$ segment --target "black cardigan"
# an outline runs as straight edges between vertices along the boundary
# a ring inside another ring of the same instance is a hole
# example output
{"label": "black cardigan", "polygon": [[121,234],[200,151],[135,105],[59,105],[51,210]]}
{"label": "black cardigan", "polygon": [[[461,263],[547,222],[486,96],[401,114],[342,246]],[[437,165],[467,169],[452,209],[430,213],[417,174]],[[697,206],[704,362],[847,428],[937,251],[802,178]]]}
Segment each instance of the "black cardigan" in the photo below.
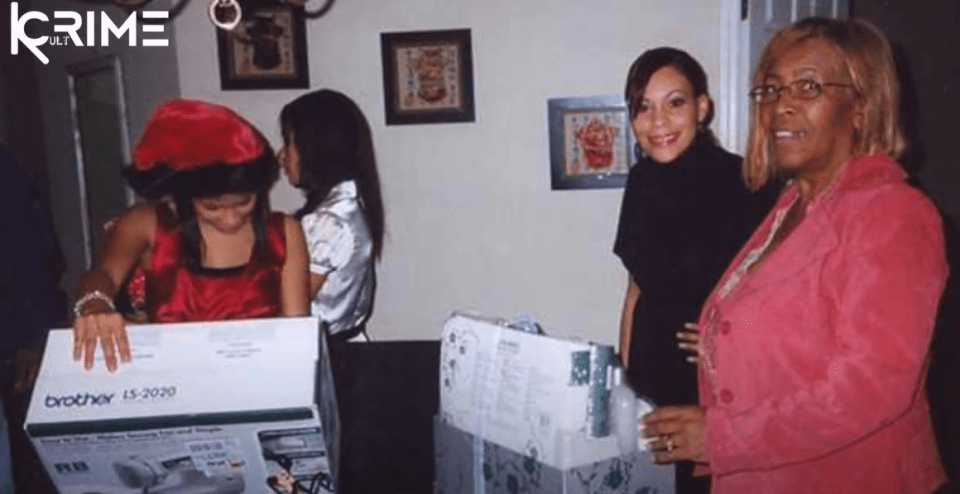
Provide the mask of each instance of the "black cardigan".
{"label": "black cardigan", "polygon": [[697,403],[696,366],[685,361],[687,353],[678,350],[676,334],[685,322],[696,322],[703,303],[731,260],[774,203],[779,187],[771,185],[758,193],[750,193],[741,177],[742,159],[711,143],[695,143],[671,163],[661,164],[644,157],[631,169],[623,198],[614,250],[640,289],[641,294],[635,309],[628,374],[635,389],[659,405]]}

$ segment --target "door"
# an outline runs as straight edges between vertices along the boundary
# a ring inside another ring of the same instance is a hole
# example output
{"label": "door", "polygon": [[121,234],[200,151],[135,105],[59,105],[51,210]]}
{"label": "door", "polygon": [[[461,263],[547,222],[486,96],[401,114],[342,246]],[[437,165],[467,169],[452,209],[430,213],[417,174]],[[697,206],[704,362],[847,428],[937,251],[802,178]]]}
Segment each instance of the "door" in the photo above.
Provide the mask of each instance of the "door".
{"label": "door", "polygon": [[847,18],[850,12],[850,0],[724,0],[721,29],[721,61],[720,88],[717,100],[718,108],[718,135],[725,148],[743,155],[749,130],[749,100],[747,93],[750,87],[752,72],[767,42],[777,30],[804,18],[815,16],[835,18]]}
{"label": "door", "polygon": [[133,194],[125,185],[122,173],[124,167],[130,160],[126,104],[121,63],[117,55],[109,55],[72,64],[67,67],[75,146],[80,205],[80,215],[84,239],[84,253],[87,269],[92,263],[94,254],[103,243],[106,222],[114,218],[132,203]]}
{"label": "door", "polygon": [[[67,267],[61,286],[69,293],[75,293],[79,277],[96,254],[97,243],[101,241],[100,220],[116,215],[117,209],[130,202],[118,172],[121,162],[128,162],[130,146],[123,140],[137,137],[157,104],[180,95],[174,26],[166,23],[165,30],[170,42],[168,47],[127,46],[125,42],[113,42],[110,47],[52,46],[43,49],[51,62],[45,66],[36,61],[39,111],[50,187],[50,204]],[[52,19],[55,11],[77,10],[77,0],[43,0],[32,2],[31,10],[41,11]],[[117,26],[126,20],[129,13],[113,6],[91,7],[89,10],[107,13]],[[167,3],[157,0],[150,6]],[[21,53],[21,57],[35,57]]]}

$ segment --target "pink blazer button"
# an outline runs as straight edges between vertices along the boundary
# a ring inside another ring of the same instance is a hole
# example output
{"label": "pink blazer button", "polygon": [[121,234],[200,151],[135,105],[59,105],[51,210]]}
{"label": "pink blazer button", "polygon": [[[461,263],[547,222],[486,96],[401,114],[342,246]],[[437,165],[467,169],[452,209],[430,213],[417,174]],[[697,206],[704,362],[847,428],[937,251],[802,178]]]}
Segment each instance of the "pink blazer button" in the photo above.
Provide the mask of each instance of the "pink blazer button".
{"label": "pink blazer button", "polygon": [[732,402],[734,398],[733,392],[728,389],[724,389],[720,391],[719,396],[720,401],[725,404],[728,404]]}
{"label": "pink blazer button", "polygon": [[724,321],[719,324],[719,330],[720,334],[725,336],[730,334],[731,330],[731,325],[728,321]]}

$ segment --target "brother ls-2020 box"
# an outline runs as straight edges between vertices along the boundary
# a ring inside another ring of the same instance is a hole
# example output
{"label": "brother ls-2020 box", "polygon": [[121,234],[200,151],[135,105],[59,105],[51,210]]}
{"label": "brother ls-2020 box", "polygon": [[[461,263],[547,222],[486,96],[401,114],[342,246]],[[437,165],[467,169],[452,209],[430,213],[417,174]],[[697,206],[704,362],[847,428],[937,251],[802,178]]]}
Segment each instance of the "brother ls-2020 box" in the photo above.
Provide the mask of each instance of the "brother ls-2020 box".
{"label": "brother ls-2020 box", "polygon": [[312,493],[334,492],[337,469],[339,421],[326,349],[315,318],[287,318],[221,322],[128,326],[134,361],[121,365],[116,373],[107,372],[99,351],[93,370],[87,371],[72,359],[72,330],[51,330],[28,413],[25,427],[43,463],[61,494],[111,493],[226,494],[285,492],[293,482]]}

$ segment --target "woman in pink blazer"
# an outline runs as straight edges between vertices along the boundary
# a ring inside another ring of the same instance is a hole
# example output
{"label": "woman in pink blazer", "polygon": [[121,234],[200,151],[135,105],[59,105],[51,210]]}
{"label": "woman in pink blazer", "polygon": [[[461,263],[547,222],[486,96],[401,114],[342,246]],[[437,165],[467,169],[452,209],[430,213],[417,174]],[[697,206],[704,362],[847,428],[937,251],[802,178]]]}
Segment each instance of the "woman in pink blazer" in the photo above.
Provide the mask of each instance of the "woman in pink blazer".
{"label": "woman in pink blazer", "polygon": [[888,41],[874,26],[860,20],[842,21],[815,18],[803,20],[776,33],[764,51],[753,78],[753,121],[745,166],[746,182],[756,189],[779,173],[791,179],[773,210],[738,254],[705,304],[700,317],[699,407],[664,407],[644,417],[641,426],[659,462],[694,460],[713,477],[714,493],[930,493],[946,481],[934,441],[924,389],[928,346],[947,271],[940,217],[929,200],[904,182],[904,173],[894,160],[906,147],[898,120],[898,84]]}

